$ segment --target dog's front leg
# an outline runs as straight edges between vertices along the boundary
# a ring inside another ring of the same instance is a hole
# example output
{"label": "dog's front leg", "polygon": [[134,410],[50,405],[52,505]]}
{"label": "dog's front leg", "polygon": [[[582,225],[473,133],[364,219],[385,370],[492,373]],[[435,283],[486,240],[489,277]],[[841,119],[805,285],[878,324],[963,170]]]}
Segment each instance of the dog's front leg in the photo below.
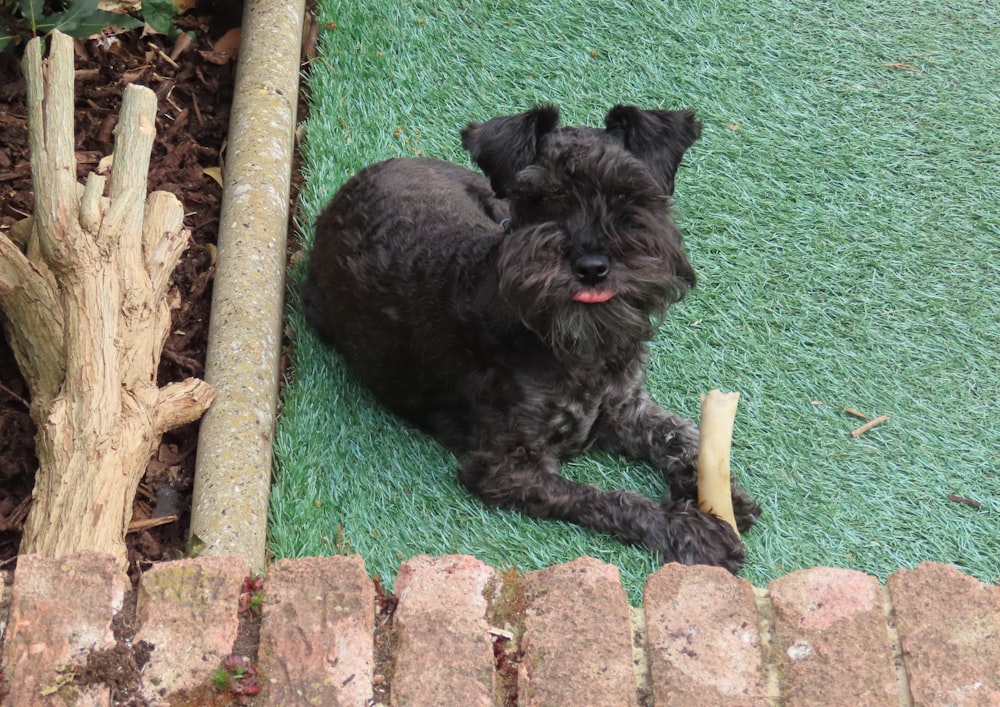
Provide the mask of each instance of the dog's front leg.
{"label": "dog's front leg", "polygon": [[[670,490],[671,499],[675,501],[694,501],[697,496],[697,474],[699,431],[697,426],[689,420],[669,413],[651,400],[642,392],[611,407],[601,418],[598,428],[597,442],[603,449],[649,463],[661,471]],[[739,530],[744,532],[754,525],[761,515],[761,507],[733,480],[732,491],[734,512]]]}
{"label": "dog's front leg", "polygon": [[535,453],[520,448],[502,452],[485,451],[473,452],[463,456],[459,477],[462,484],[489,504],[521,512],[532,517],[564,520],[614,535],[624,543],[645,545],[657,554],[661,563],[705,564],[721,566],[735,573],[746,559],[742,543],[727,523],[711,515],[701,513],[691,500],[669,501],[659,505],[641,494],[623,490],[607,491],[567,479],[559,474],[557,459],[546,453]]}

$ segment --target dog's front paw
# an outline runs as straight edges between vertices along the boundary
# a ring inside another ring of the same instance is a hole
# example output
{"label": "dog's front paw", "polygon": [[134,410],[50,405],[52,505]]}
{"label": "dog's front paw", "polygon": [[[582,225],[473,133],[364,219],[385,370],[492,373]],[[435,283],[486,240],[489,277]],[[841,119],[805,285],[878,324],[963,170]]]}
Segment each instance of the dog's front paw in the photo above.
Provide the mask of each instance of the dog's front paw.
{"label": "dog's front paw", "polygon": [[757,523],[762,513],[762,508],[744,489],[733,482],[731,488],[732,498],[732,502],[736,523],[741,533],[745,533]]}
{"label": "dog's front paw", "polygon": [[678,501],[661,504],[662,522],[648,532],[642,543],[658,554],[661,563],[676,562],[689,565],[702,564],[723,567],[734,574],[740,569],[746,558],[742,541],[729,524],[715,516],[701,512],[692,501]]}
{"label": "dog's front paw", "polygon": [[665,441],[675,456],[689,466],[696,466],[699,452],[700,429],[694,422],[681,418],[674,418],[675,426],[665,435]]}
{"label": "dog's front paw", "polygon": [[699,455],[700,430],[693,422],[679,418],[674,418],[674,426],[663,436],[661,452],[654,457],[654,462],[661,468],[665,480],[670,487],[671,495],[674,500],[694,500],[697,494],[697,467]]}

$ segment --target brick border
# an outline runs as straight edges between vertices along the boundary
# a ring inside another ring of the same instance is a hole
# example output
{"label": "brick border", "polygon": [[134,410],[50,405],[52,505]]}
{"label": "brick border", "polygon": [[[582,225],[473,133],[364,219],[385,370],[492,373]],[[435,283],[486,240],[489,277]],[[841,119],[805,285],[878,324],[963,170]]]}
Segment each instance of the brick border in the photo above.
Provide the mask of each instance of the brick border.
{"label": "brick border", "polygon": [[[882,588],[873,577],[851,570],[820,567],[790,573],[761,590],[717,568],[667,565],[648,577],[643,608],[629,608],[616,568],[588,557],[523,575],[499,572],[470,556],[416,557],[401,564],[390,656],[374,656],[377,595],[360,556],[282,560],[272,565],[264,583],[257,670],[262,690],[250,703],[257,705],[375,705],[374,685],[388,680],[389,705],[662,705],[1000,705],[1000,588],[964,575],[954,566],[928,563],[895,572]],[[90,652],[109,648],[112,619],[126,604],[124,581],[110,558],[87,554],[59,559],[20,557],[5,613],[0,609],[7,705],[110,704],[110,688],[101,684],[76,689],[71,678]],[[170,704],[172,694],[214,690],[213,679],[235,644],[245,567],[239,557],[188,559],[158,565],[144,575],[136,593],[137,632],[130,640],[153,645],[138,688],[148,704]],[[499,653],[517,659],[516,680],[499,676]]]}

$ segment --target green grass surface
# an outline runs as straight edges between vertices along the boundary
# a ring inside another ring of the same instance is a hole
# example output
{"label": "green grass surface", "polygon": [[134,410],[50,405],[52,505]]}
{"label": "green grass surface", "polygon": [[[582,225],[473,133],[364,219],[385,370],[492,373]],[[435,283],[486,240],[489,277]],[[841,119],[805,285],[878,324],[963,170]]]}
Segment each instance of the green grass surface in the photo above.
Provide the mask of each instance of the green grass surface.
{"label": "green grass surface", "polygon": [[[734,442],[734,472],[766,509],[759,527],[745,536],[749,559],[743,575],[758,585],[795,569],[821,564],[854,568],[880,576],[924,560],[950,562],[981,579],[997,582],[1000,571],[1000,89],[1000,5],[976,1],[888,3],[828,2],[576,2],[354,3],[320,0],[320,48],[309,78],[312,106],[304,148],[303,239],[311,241],[311,221],[341,183],[368,162],[417,153],[465,162],[457,133],[466,122],[519,111],[539,100],[558,102],[565,122],[599,125],[607,108],[618,102],[696,109],[706,128],[677,175],[677,214],[700,285],[672,310],[655,344],[648,388],[664,406],[697,419],[699,393],[717,387],[743,391]],[[359,551],[372,571],[391,581],[401,560],[415,554],[470,553],[497,567],[537,568],[587,554],[618,565],[633,603],[654,564],[646,551],[564,523],[539,522],[484,507],[455,481],[455,460],[433,442],[381,412],[304,327],[293,300],[290,316],[296,365],[277,433],[277,468],[271,505],[270,546],[276,558]],[[659,497],[664,487],[647,468],[615,458],[591,454],[564,467],[567,476],[608,487],[626,486]],[[856,440],[847,435],[860,421],[842,413],[846,406],[893,419]],[[977,500],[979,510],[949,500],[948,493]]]}

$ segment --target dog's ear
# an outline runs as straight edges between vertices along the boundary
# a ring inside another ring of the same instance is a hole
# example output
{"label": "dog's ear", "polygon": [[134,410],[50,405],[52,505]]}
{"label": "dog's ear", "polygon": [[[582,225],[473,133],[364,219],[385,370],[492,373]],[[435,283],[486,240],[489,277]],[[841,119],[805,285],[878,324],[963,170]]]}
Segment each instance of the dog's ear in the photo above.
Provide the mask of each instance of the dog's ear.
{"label": "dog's ear", "polygon": [[674,177],[684,153],[701,135],[701,125],[691,110],[672,111],[658,110],[643,110],[633,106],[615,105],[605,117],[606,132],[622,142],[626,149],[645,162],[668,195],[672,195],[674,188]]}
{"label": "dog's ear", "polygon": [[534,162],[536,158],[538,141],[541,136],[555,129],[559,120],[559,108],[551,104],[540,104],[521,114],[493,118],[483,123],[470,123],[461,133],[463,147],[469,152],[473,160],[490,179],[492,188],[498,197],[503,198],[507,196],[510,184],[517,173]]}

